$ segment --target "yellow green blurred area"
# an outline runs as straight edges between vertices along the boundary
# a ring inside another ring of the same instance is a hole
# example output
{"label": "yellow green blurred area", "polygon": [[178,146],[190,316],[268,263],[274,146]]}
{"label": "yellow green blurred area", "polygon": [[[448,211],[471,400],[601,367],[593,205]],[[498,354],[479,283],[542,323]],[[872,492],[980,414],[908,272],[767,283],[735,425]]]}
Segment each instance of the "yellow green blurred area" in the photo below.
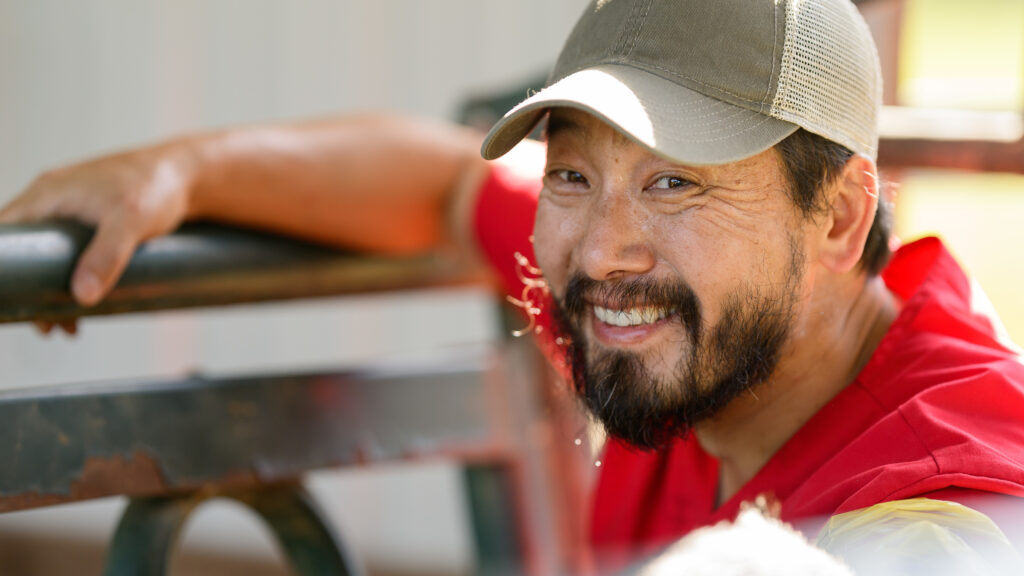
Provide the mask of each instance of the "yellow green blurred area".
{"label": "yellow green blurred area", "polygon": [[1022,75],[1024,65],[1024,0],[906,0],[900,52],[900,73],[899,98],[904,105],[995,110],[1020,110],[1024,97],[1022,93]]}
{"label": "yellow green blurred area", "polygon": [[[906,0],[900,52],[899,105],[984,110],[1024,110],[1024,0]],[[984,288],[1015,342],[1024,344],[1024,200],[1024,176],[1005,174],[981,174],[934,170],[902,173],[897,186],[896,230],[904,241],[924,235],[942,236],[957,257]]]}

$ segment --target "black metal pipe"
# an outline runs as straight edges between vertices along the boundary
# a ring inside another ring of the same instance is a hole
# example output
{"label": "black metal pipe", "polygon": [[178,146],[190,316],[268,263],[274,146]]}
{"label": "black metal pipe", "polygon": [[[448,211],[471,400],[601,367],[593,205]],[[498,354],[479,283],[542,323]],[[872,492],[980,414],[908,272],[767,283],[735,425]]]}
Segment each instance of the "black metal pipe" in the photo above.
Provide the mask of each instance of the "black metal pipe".
{"label": "black metal pipe", "polygon": [[278,300],[410,288],[464,281],[454,259],[437,254],[396,258],[353,254],[272,235],[205,224],[191,224],[170,235],[151,240],[139,248],[115,289],[98,306],[86,308],[76,305],[68,289],[73,268],[92,235],[92,230],[77,223],[57,223],[0,226],[0,323],[39,320],[62,320],[84,316]]}

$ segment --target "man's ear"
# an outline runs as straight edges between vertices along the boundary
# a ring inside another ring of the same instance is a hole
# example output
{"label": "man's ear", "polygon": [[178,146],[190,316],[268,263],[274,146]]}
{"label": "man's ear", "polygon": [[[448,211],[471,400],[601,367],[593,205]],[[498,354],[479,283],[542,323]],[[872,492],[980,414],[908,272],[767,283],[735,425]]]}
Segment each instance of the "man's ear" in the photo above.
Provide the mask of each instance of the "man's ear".
{"label": "man's ear", "polygon": [[850,158],[829,191],[831,202],[831,208],[822,245],[819,253],[820,261],[827,269],[840,274],[852,270],[858,263],[863,253],[865,243],[876,213],[879,196],[877,170],[874,162],[865,156],[857,154]]}

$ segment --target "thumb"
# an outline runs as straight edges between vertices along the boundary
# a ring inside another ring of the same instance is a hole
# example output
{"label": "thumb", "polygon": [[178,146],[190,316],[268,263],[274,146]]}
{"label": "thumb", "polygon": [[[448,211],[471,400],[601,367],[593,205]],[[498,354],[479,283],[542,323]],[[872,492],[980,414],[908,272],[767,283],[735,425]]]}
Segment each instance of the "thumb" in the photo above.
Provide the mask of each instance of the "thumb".
{"label": "thumb", "polygon": [[80,259],[72,276],[71,287],[74,298],[83,306],[93,306],[106,296],[116,283],[127,266],[139,241],[138,236],[120,224],[101,224]]}

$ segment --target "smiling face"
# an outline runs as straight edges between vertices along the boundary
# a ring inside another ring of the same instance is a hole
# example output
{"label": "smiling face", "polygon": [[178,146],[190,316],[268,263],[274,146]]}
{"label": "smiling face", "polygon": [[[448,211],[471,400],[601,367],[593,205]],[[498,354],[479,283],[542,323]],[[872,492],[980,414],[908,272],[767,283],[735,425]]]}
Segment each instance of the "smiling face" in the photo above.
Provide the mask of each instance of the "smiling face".
{"label": "smiling face", "polygon": [[793,326],[799,324],[806,265],[805,238],[809,225],[787,195],[787,179],[773,149],[734,164],[705,167],[681,166],[654,155],[590,115],[572,110],[555,110],[549,119],[548,162],[535,227],[535,253],[558,305],[555,316],[572,343],[569,350],[578,391],[611,434],[642,448],[654,448],[718,412],[741,394],[768,380],[792,341]]}

